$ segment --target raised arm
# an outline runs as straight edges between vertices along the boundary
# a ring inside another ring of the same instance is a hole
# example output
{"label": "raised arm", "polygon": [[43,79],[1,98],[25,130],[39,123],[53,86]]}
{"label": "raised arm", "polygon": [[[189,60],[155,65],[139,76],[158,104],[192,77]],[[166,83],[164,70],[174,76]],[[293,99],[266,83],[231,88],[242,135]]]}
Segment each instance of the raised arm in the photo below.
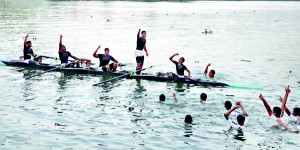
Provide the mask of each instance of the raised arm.
{"label": "raised arm", "polygon": [[288,96],[291,91],[289,87],[289,85],[286,89],[285,87],[285,95],[282,103],[281,108],[284,112],[285,109],[285,107],[288,97]]}
{"label": "raised arm", "polygon": [[173,58],[174,57],[180,55],[177,53],[173,54],[169,59],[172,63],[174,61]]}
{"label": "raised arm", "polygon": [[272,114],[272,111],[270,107],[262,95],[261,93],[259,96],[259,97],[263,102],[264,105],[268,112],[269,116],[273,115]]}
{"label": "raised arm", "polygon": [[140,37],[140,30],[141,30],[140,28],[137,34],[137,41]]}
{"label": "raised arm", "polygon": [[99,58],[97,52],[100,48],[101,47],[100,44],[94,52],[93,55],[94,58]]}
{"label": "raised arm", "polygon": [[244,117],[245,116],[248,116],[248,114],[242,104],[238,101],[237,103],[241,108],[243,112]]}
{"label": "raised arm", "polygon": [[[289,109],[287,107],[285,103],[284,107],[285,111],[288,115],[289,117],[291,114],[291,113]],[[282,96],[281,98],[280,96],[279,100],[282,104],[283,101]]]}
{"label": "raised arm", "polygon": [[28,33],[25,37],[24,42],[24,46],[25,46],[27,41],[28,35]]}
{"label": "raised arm", "polygon": [[62,35],[60,35],[59,50],[58,52],[61,52],[62,42]]}
{"label": "raised arm", "polygon": [[207,75],[209,66],[212,64],[210,62],[206,67],[205,71],[204,69],[204,74]]}
{"label": "raised arm", "polygon": [[231,112],[240,107],[238,106],[240,105],[237,105],[235,106],[229,110],[225,113],[224,112],[224,116],[226,119],[227,121],[229,118],[229,114],[230,116]]}
{"label": "raised arm", "polygon": [[173,94],[173,95],[175,103],[177,103],[178,102],[175,91]]}

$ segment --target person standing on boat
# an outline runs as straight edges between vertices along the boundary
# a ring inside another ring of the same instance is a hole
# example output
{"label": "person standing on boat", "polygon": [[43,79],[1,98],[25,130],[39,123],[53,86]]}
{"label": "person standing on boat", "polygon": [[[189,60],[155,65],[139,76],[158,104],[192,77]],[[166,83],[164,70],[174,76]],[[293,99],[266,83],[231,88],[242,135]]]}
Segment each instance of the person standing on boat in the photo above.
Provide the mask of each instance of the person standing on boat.
{"label": "person standing on boat", "polygon": [[76,60],[77,62],[78,64],[80,60],[82,61],[91,62],[91,60],[83,58],[80,59],[74,56],[68,51],[66,51],[66,49],[65,45],[62,44],[62,35],[60,35],[59,49],[58,54],[59,52],[59,57],[61,61],[61,64],[67,64],[68,62],[68,58],[70,57]]}
{"label": "person standing on boat", "polygon": [[[143,49],[145,52],[147,57],[148,56],[149,56],[146,46],[146,31],[142,31],[140,37],[140,33],[141,29],[139,29],[137,36],[137,44],[135,52],[137,67],[136,65],[136,70],[141,70],[143,66],[144,62],[144,54]],[[140,72],[135,72],[138,74],[140,74]]]}
{"label": "person standing on boat", "polygon": [[167,74],[169,78],[174,79],[180,78],[178,77],[180,76],[184,76],[184,71],[187,71],[188,73],[188,77],[186,78],[190,79],[190,74],[191,74],[189,69],[186,69],[188,68],[184,65],[183,64],[185,60],[184,57],[179,58],[178,62],[173,60],[173,57],[177,56],[180,54],[176,53],[170,57],[169,60],[175,64],[176,66],[176,68],[177,74],[176,74],[172,72],[163,73],[161,72],[158,73],[158,77],[160,75],[165,75]]}
{"label": "person standing on boat", "polygon": [[[24,61],[28,61],[29,64],[36,64],[34,63],[39,64],[41,61],[41,57],[36,57],[36,56],[31,48],[32,44],[31,41],[27,41],[28,35],[28,34],[25,36],[24,43],[23,56],[21,56],[19,57],[20,61],[22,59],[24,59]],[[34,58],[32,61],[31,56],[35,57]]]}
{"label": "person standing on boat", "polygon": [[[104,54],[97,54],[97,52],[100,48],[101,46],[99,45],[93,54],[94,58],[99,58],[100,63],[99,67],[102,67],[102,69],[104,72],[108,72],[115,71],[117,67],[118,62],[115,58],[110,55],[109,54],[109,48],[105,48],[104,50]],[[110,60],[114,62],[110,64],[109,65]]]}

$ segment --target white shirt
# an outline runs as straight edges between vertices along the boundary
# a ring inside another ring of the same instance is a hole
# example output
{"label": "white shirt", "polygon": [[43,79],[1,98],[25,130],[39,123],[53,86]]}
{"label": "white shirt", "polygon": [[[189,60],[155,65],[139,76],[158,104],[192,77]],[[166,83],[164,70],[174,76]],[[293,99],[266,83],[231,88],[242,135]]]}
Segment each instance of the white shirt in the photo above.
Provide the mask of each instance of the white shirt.
{"label": "white shirt", "polygon": [[276,121],[281,120],[283,122],[284,121],[282,117],[280,118],[278,118],[272,114],[270,117],[270,125],[273,126],[282,126]]}
{"label": "white shirt", "polygon": [[[233,117],[231,117],[237,119],[236,118],[237,116],[243,113],[241,113],[241,112],[236,109],[232,111],[228,117],[230,120],[231,118],[230,116],[232,115]],[[225,111],[225,114],[227,111],[229,110]]]}
{"label": "white shirt", "polygon": [[242,129],[246,127],[244,126],[239,125],[237,122],[235,122],[229,118],[228,120],[227,120],[229,124],[232,128],[239,129],[239,128]]}

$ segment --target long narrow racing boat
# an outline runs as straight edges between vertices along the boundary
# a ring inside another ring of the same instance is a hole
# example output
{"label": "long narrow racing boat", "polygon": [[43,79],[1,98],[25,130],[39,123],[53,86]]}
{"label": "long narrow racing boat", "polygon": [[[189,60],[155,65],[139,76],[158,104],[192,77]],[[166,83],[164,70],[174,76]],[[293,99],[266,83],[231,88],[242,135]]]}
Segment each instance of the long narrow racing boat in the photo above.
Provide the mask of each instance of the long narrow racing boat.
{"label": "long narrow racing boat", "polygon": [[[180,77],[175,80],[168,77],[158,76],[146,73],[143,73],[139,75],[130,75],[126,76],[126,79],[140,79],[153,81],[170,82],[184,83],[189,84],[207,86],[228,86],[228,84],[221,82],[203,79],[199,78],[195,78],[187,79],[183,77]],[[87,68],[76,67],[72,68],[62,68],[57,70],[63,72],[68,72],[78,74],[88,74],[97,75],[108,74],[117,76],[122,75],[129,73],[131,72],[127,71],[124,71],[106,72],[101,71],[103,70],[99,70],[92,68]],[[38,65],[33,64],[29,64],[23,61],[19,60],[15,60],[5,61],[2,60],[0,61],[8,66],[37,69],[42,70],[48,70],[57,67],[57,65],[42,64]]]}

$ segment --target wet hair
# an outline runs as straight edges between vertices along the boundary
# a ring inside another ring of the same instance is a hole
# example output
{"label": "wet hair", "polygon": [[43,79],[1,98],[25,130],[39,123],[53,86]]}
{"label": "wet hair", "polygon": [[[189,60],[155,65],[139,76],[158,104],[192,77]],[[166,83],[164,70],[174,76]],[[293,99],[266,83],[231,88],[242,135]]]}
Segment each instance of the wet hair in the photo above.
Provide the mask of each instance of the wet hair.
{"label": "wet hair", "polygon": [[109,48],[105,48],[104,51],[109,51]]}
{"label": "wet hair", "polygon": [[205,93],[201,93],[200,98],[205,101],[207,98],[207,94]]}
{"label": "wet hair", "polygon": [[184,122],[187,123],[191,124],[193,121],[192,116],[190,115],[186,115]]}
{"label": "wet hair", "polygon": [[214,76],[215,74],[215,70],[209,70],[211,71]]}
{"label": "wet hair", "polygon": [[280,107],[275,107],[274,106],[273,111],[275,114],[273,114],[277,117],[280,117],[281,113],[281,111],[282,111]]}
{"label": "wet hair", "polygon": [[183,62],[185,62],[185,58],[183,57],[179,58],[182,59]]}
{"label": "wet hair", "polygon": [[32,43],[31,42],[31,41],[27,41],[26,44]]}
{"label": "wet hair", "polygon": [[243,124],[244,124],[245,118],[243,115],[238,115],[237,117],[237,121],[240,125]]}
{"label": "wet hair", "polygon": [[232,104],[230,101],[226,101],[224,104],[224,105],[227,110],[231,109],[232,105]]}
{"label": "wet hair", "polygon": [[159,97],[160,102],[161,101],[165,101],[166,98],[164,94],[161,94]]}
{"label": "wet hair", "polygon": [[142,31],[141,34],[146,33],[146,31]]}
{"label": "wet hair", "polygon": [[293,111],[296,116],[300,116],[300,108],[296,107],[293,109]]}

